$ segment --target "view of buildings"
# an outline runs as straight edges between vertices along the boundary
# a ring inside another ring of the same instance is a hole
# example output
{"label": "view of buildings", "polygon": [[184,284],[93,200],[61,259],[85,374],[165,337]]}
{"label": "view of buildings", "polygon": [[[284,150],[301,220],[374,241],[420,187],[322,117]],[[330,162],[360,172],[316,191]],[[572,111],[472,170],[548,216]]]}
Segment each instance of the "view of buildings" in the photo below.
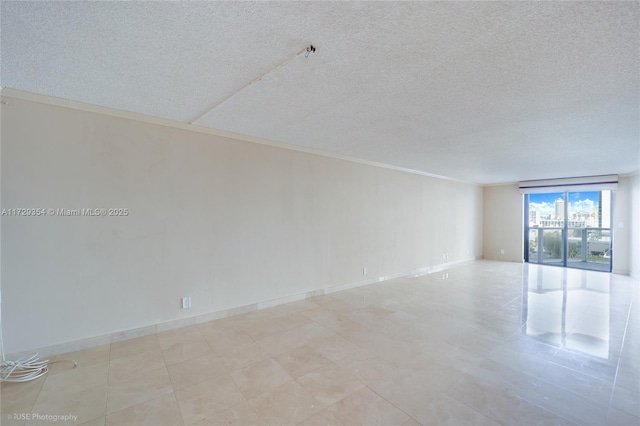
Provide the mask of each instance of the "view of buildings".
{"label": "view of buildings", "polygon": [[600,191],[596,192],[570,192],[566,193],[528,194],[528,248],[529,254],[528,261],[538,263],[565,263],[581,262],[583,268],[603,270],[610,269],[611,241],[611,191]]}
{"label": "view of buildings", "polygon": [[606,190],[598,192],[568,193],[569,202],[567,208],[565,209],[564,193],[542,194],[529,194],[529,227],[558,228],[563,228],[565,224],[565,210],[567,211],[567,227],[572,228],[610,228],[611,192]]}

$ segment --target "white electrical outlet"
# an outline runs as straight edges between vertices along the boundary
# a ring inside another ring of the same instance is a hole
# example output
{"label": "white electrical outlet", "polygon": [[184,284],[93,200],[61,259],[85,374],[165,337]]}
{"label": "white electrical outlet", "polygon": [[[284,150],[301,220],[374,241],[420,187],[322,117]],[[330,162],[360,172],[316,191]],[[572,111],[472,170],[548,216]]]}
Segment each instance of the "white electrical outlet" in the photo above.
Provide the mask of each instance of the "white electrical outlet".
{"label": "white electrical outlet", "polygon": [[505,254],[505,250],[503,249],[500,250],[501,255],[504,255]]}
{"label": "white electrical outlet", "polygon": [[368,273],[368,269],[367,267],[363,267],[363,275],[367,275]]}
{"label": "white electrical outlet", "polygon": [[182,309],[186,309],[191,308],[191,297],[189,296],[182,298]]}

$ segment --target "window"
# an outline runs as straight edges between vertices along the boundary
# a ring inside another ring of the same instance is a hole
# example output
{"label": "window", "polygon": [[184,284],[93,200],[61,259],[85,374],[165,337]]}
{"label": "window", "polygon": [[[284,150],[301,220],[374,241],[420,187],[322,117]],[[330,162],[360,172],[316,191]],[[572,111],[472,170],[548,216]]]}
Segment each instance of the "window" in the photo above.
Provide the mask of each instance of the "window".
{"label": "window", "polygon": [[525,262],[536,263],[611,272],[612,263],[611,190],[591,191],[572,191],[525,194]]}

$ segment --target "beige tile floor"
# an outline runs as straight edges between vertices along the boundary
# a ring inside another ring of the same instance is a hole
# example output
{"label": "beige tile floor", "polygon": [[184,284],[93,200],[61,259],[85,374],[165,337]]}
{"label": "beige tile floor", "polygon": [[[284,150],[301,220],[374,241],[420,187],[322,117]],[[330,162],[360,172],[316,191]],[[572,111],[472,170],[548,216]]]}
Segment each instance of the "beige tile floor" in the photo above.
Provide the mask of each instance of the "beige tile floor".
{"label": "beige tile floor", "polygon": [[[26,384],[2,384],[2,425],[75,424],[100,425],[263,425],[477,425],[548,425],[557,424],[640,425],[640,334],[639,281],[623,276],[535,265],[480,261],[425,276],[394,280],[225,319],[58,356],[57,359],[76,359],[78,366],[73,370],[70,363],[56,363],[46,377]],[[71,420],[32,418],[38,416],[73,415],[78,419]]]}

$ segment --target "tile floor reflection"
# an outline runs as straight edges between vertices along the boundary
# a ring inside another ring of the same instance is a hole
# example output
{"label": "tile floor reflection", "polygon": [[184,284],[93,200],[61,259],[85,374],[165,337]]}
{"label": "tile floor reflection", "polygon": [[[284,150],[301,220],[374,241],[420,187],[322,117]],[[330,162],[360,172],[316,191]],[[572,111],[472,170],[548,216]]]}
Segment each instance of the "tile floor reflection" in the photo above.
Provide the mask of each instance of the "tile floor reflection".
{"label": "tile floor reflection", "polygon": [[[76,424],[97,425],[212,425],[223,424],[386,425],[549,424],[640,425],[640,335],[639,282],[626,276],[537,265],[479,261],[425,276],[393,280],[247,314],[58,356],[79,362],[75,370],[66,363],[54,364],[50,374],[38,380],[22,384],[3,384],[1,390],[2,425]],[[78,419],[65,421],[53,416],[71,414]]]}
{"label": "tile floor reflection", "polygon": [[615,299],[618,306],[611,310],[611,274],[588,274],[581,270],[574,270],[563,268],[531,268],[528,275],[523,276],[523,318],[526,325],[522,330],[529,336],[547,344],[598,358],[608,359],[621,349],[622,339],[611,338],[611,321],[626,324],[627,317],[620,318],[616,317],[629,311],[630,298]]}

